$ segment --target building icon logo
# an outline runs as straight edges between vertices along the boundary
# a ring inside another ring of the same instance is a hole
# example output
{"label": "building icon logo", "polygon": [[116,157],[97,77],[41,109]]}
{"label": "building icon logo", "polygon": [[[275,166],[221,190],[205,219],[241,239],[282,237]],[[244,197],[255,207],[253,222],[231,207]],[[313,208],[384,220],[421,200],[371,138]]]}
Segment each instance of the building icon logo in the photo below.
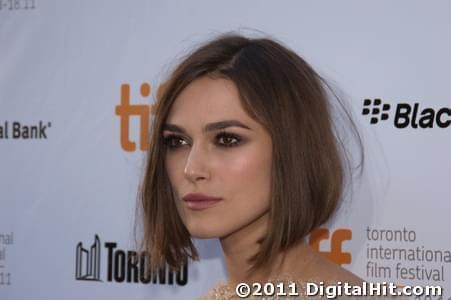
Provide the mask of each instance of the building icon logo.
{"label": "building icon logo", "polygon": [[390,104],[384,103],[382,103],[381,99],[377,98],[373,100],[369,99],[364,99],[363,104],[362,115],[371,115],[370,122],[370,124],[376,124],[380,121],[378,120],[384,121],[388,119],[389,117],[388,111],[390,110]]}
{"label": "building icon logo", "polygon": [[[84,247],[82,242],[78,242],[75,248],[75,280],[94,282],[137,283],[149,284],[174,285],[185,286],[188,282],[188,263],[184,263],[178,270],[173,270],[166,265],[161,267],[156,270],[150,271],[148,261],[149,256],[146,251],[141,251],[121,249],[116,241],[105,241],[102,246],[99,236],[95,234],[94,241],[91,246]],[[104,253],[103,262],[101,262],[101,247],[104,247]]]}
{"label": "building icon logo", "polygon": [[76,269],[75,276],[76,280],[95,281],[100,281],[100,260],[101,256],[100,247],[101,247],[100,242],[98,235],[95,235],[94,242],[91,246],[89,250],[84,248],[82,242],[78,242],[76,249]]}

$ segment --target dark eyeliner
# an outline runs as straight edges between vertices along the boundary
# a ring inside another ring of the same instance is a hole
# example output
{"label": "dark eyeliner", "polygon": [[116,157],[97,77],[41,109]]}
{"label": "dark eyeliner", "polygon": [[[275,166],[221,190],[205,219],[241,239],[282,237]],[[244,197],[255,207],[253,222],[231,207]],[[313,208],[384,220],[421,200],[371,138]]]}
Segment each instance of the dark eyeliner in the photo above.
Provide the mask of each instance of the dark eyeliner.
{"label": "dark eyeliner", "polygon": [[183,140],[184,139],[180,136],[175,134],[168,134],[170,135],[163,136],[163,145],[167,147],[170,150],[174,150],[182,146],[184,146],[179,143],[176,144],[178,145],[174,145],[172,142],[176,140],[177,141]]}
{"label": "dark eyeliner", "polygon": [[[219,133],[218,133],[215,138],[216,138],[216,144],[221,147],[226,147],[226,148],[239,146],[241,144],[242,140],[243,139],[239,136],[235,134],[223,131]],[[233,139],[237,140],[235,142],[228,144],[224,144],[219,142],[221,138]]]}

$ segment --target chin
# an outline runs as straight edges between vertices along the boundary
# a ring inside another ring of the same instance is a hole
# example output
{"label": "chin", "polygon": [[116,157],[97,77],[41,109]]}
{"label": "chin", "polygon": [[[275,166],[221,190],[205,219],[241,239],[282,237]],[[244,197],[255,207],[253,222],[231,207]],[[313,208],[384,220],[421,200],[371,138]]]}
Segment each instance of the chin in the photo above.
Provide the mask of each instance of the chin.
{"label": "chin", "polygon": [[199,239],[208,239],[219,238],[221,235],[221,233],[210,226],[206,226],[202,225],[202,226],[197,225],[195,226],[187,226],[188,230],[190,233],[191,237]]}

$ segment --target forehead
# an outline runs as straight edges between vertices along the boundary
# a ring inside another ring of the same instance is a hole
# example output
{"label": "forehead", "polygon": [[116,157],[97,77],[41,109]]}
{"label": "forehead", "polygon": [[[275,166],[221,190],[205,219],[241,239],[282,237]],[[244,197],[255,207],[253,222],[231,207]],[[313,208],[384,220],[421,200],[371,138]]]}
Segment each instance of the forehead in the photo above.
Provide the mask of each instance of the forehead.
{"label": "forehead", "polygon": [[168,122],[184,124],[188,123],[205,123],[214,122],[223,119],[232,119],[251,120],[250,116],[246,113],[241,103],[238,91],[234,83],[230,80],[220,78],[216,79],[212,79],[208,77],[202,77],[190,83],[178,96],[172,106],[168,116]]}

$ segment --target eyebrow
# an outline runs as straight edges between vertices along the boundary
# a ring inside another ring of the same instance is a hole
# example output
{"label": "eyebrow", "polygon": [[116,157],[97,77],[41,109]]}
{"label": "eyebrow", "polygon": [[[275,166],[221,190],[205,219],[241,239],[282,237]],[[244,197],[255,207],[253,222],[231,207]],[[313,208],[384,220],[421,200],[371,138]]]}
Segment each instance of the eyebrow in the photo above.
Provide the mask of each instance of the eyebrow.
{"label": "eyebrow", "polygon": [[[238,127],[246,129],[251,130],[249,127],[240,122],[236,120],[225,120],[223,121],[208,123],[204,128],[204,132],[219,130],[224,129],[230,127]],[[186,134],[187,134],[186,130],[183,128],[179,126],[174,124],[166,123],[164,126],[163,130],[167,130],[179,133]]]}

